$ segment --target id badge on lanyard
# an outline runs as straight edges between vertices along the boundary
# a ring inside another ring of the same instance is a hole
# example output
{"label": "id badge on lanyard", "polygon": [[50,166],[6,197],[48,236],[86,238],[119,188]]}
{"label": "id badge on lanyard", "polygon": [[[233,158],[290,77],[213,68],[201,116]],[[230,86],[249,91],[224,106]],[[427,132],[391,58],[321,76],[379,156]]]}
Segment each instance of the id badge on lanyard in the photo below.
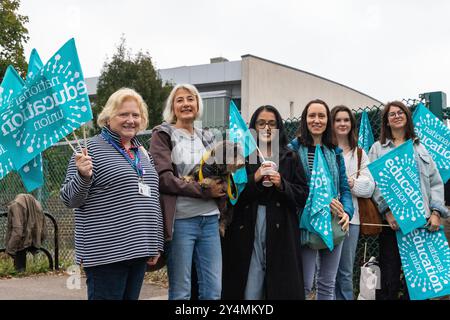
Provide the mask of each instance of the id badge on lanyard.
{"label": "id badge on lanyard", "polygon": [[141,163],[140,162],[139,153],[139,149],[136,154],[136,159],[134,163],[132,159],[131,159],[129,155],[127,154],[118,146],[116,144],[113,140],[106,136],[102,134],[105,139],[106,140],[118,151],[120,152],[136,171],[139,177],[138,186],[138,193],[142,195],[147,197],[151,197],[151,190],[150,186],[144,183],[143,175],[145,173]]}
{"label": "id badge on lanyard", "polygon": [[150,186],[144,183],[143,179],[139,179],[138,186],[139,194],[140,194],[147,197],[151,197],[151,190]]}

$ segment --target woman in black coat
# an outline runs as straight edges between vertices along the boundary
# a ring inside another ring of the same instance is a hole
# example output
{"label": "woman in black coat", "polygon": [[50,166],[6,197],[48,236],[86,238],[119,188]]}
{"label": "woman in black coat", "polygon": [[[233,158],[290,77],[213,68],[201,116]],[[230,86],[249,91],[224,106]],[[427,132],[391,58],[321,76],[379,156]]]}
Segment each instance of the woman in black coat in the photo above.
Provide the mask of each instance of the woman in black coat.
{"label": "woman in black coat", "polygon": [[[303,168],[296,153],[288,149],[286,137],[281,117],[277,110],[271,106],[262,106],[255,111],[250,122],[250,129],[256,129],[259,148],[265,160],[275,161],[276,167],[266,168],[267,163],[261,164],[261,158],[254,153],[246,159],[246,167],[248,181],[234,208],[233,221],[227,229],[223,241],[223,266],[222,299],[304,299],[304,287],[300,250],[299,212],[303,210],[308,194],[308,189]],[[263,186],[263,180],[270,180],[272,187]]]}

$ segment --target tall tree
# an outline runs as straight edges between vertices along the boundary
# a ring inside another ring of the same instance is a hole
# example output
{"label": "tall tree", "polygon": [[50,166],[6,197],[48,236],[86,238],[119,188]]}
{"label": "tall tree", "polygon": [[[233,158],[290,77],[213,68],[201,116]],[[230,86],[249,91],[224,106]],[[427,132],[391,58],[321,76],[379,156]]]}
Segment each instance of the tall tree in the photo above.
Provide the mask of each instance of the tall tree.
{"label": "tall tree", "polygon": [[135,55],[126,47],[126,39],[122,36],[120,43],[110,62],[106,61],[103,66],[97,87],[97,96],[93,107],[94,119],[99,114],[102,108],[106,103],[109,96],[117,90],[123,87],[128,87],[134,89],[141,95],[148,106],[149,112],[149,129],[161,122],[162,118],[163,105],[172,88],[172,84],[164,84],[153,65],[151,57],[148,52],[144,53],[141,51]]}
{"label": "tall tree", "polygon": [[24,45],[29,40],[28,31],[25,27],[24,24],[28,22],[28,16],[20,15],[17,11],[20,5],[20,0],[0,0],[0,81],[1,81],[8,65],[13,65],[24,78],[26,76],[27,64],[24,54]]}

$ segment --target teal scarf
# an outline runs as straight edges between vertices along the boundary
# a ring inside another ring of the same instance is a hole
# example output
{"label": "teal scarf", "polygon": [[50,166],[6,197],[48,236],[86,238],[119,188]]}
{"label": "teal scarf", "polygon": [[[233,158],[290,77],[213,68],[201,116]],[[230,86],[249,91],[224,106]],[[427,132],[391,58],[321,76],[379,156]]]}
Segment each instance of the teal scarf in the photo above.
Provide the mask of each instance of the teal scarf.
{"label": "teal scarf", "polygon": [[[339,167],[337,161],[336,150],[328,148],[327,146],[323,145],[322,148],[328,167],[332,176],[335,187],[336,192],[338,197],[340,196],[339,191],[340,190],[339,185]],[[308,158],[308,147],[299,143],[296,137],[289,145],[292,149],[298,152],[300,158],[305,170],[308,186],[310,182],[311,174]]]}

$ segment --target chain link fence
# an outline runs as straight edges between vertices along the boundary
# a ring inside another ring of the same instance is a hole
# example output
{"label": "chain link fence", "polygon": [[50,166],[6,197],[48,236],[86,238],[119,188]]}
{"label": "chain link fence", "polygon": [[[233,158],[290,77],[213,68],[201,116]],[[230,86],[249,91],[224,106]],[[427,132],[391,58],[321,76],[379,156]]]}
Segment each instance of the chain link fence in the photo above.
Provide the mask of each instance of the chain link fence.
{"label": "chain link fence", "polygon": [[[64,180],[68,163],[73,152],[67,143],[60,143],[44,151],[43,158],[45,185],[32,193],[42,204],[44,209],[53,215],[58,223],[59,229],[60,267],[64,268],[74,263],[74,216],[72,210],[65,207],[59,197],[60,188]],[[354,273],[354,280],[355,290],[359,285],[359,279],[360,267],[364,261],[369,259],[372,256],[378,257],[378,244],[377,237],[361,237],[358,245]],[[17,173],[13,172],[0,181],[0,211],[5,210],[8,202],[14,199],[17,194],[26,192]],[[360,108],[354,111],[357,121],[359,127],[360,118],[363,111],[367,111],[374,135],[375,141],[378,139],[380,131],[381,115],[383,105],[375,105],[371,107]],[[285,120],[285,128],[290,141],[295,137],[299,124],[300,118],[290,118]],[[52,252],[54,248],[53,242],[53,227],[50,221],[47,221],[48,238],[43,245]],[[0,247],[5,247],[4,236],[6,232],[6,218],[0,218]],[[151,135],[148,130],[145,133],[138,136],[139,140],[148,149]],[[425,100],[409,99],[403,101],[413,112],[416,105],[420,102],[427,104]],[[224,133],[226,128],[223,127],[209,129]]]}

